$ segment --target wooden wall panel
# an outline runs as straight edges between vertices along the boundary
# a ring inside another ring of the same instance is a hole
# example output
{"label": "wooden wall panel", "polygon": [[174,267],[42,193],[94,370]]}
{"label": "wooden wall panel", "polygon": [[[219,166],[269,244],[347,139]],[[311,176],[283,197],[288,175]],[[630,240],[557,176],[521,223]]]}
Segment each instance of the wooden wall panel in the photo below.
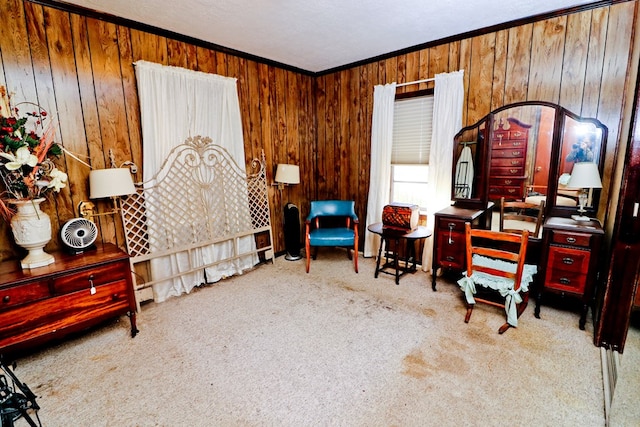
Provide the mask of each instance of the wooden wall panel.
{"label": "wooden wall panel", "polygon": [[[375,62],[368,82],[360,75],[359,87],[366,88],[366,95],[370,102],[375,84],[410,81],[434,77],[436,73],[464,70],[465,99],[463,109],[463,125],[471,125],[492,110],[508,103],[532,100],[566,103],[568,108],[580,114],[598,118],[609,128],[610,136],[606,154],[607,171],[611,171],[618,139],[624,95],[625,76],[629,63],[629,54],[633,33],[632,25],[637,2],[627,2],[531,23],[420,50],[417,62],[406,54]],[[329,149],[322,141],[338,138],[333,132],[346,132],[333,124],[334,116],[327,118],[320,112],[321,107],[339,101],[331,98],[345,95],[327,89],[319,83],[316,95],[318,102],[318,130],[323,135],[318,144],[318,162],[329,161],[339,154]],[[356,107],[341,115],[340,120],[356,120],[358,115],[366,115],[364,121],[371,123],[371,105],[365,107],[361,101]],[[351,145],[347,155],[353,156],[356,149],[361,157],[370,156],[370,133],[360,139],[357,146]],[[368,186],[362,186],[357,193],[356,206],[359,215],[365,219]],[[356,77],[348,70],[320,77],[318,81],[325,82]],[[405,93],[434,86],[431,83],[400,88],[397,93]],[[318,182],[330,181],[332,171],[318,167]],[[606,186],[611,178],[607,175],[603,178]],[[319,191],[316,196],[322,198],[325,194]],[[604,215],[601,205],[598,216]],[[410,66],[417,67],[418,72],[412,71]],[[359,96],[365,96],[362,89]]]}
{"label": "wooden wall panel", "polygon": [[[370,141],[374,85],[434,78],[435,74],[464,69],[465,100],[462,123],[468,126],[501,104],[534,99],[565,103],[584,115],[599,117],[610,129],[610,141],[607,150],[607,165],[612,165],[619,133],[636,2],[627,2],[550,19],[433,46],[326,75],[309,76],[106,21],[86,17],[22,0],[0,0],[0,12],[3,24],[0,28],[0,80],[19,101],[36,101],[55,114],[59,127],[58,137],[64,146],[98,169],[108,164],[109,149],[113,149],[117,162],[132,160],[143,168],[141,132],[134,63],[143,60],[238,78],[247,162],[265,152],[268,180],[272,182],[277,163],[291,162],[301,165],[301,184],[280,190],[269,187],[276,252],[284,251],[282,223],[283,204],[291,200],[299,206],[302,219],[307,213],[309,199],[354,198],[359,216],[365,219],[370,165]],[[56,230],[75,213],[77,202],[86,199],[88,168],[66,155],[61,161],[73,182],[45,210],[53,216]],[[18,258],[22,252],[13,244],[9,228],[4,221],[0,226],[0,259]],[[100,239],[122,245],[121,227],[116,218],[105,218],[100,225]],[[433,82],[403,87],[401,93],[434,87]],[[46,248],[50,250],[60,247],[57,237]],[[108,208],[103,201],[97,203],[100,210]]]}

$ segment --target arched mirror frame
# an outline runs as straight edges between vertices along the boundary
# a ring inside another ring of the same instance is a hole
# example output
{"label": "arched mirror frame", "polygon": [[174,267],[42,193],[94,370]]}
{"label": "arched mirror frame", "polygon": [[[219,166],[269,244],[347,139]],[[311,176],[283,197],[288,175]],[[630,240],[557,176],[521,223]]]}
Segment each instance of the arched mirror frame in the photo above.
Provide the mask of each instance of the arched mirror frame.
{"label": "arched mirror frame", "polygon": [[[454,156],[452,176],[452,199],[456,206],[473,209],[485,209],[489,200],[489,181],[488,177],[490,168],[492,131],[496,128],[496,116],[508,109],[533,106],[548,107],[555,111],[554,115],[553,132],[550,157],[550,167],[547,188],[547,202],[545,208],[545,216],[559,216],[568,217],[577,212],[577,207],[562,206],[557,203],[558,183],[563,172],[560,169],[563,153],[563,144],[572,141],[565,141],[565,132],[568,128],[567,121],[571,119],[579,123],[588,123],[600,131],[601,138],[594,148],[597,152],[597,162],[600,173],[601,179],[604,165],[604,150],[606,146],[607,134],[607,128],[598,120],[594,118],[584,118],[556,104],[542,101],[527,101],[505,105],[492,111],[474,124],[461,129],[454,138]],[[459,190],[456,186],[456,179],[460,172],[457,165],[461,150],[460,146],[469,139],[469,135],[477,136],[474,141],[477,145],[473,157],[475,164],[473,175],[474,188],[471,197],[459,197]],[[601,190],[596,190],[593,194],[591,205],[586,207],[587,214],[594,217],[598,207]]]}

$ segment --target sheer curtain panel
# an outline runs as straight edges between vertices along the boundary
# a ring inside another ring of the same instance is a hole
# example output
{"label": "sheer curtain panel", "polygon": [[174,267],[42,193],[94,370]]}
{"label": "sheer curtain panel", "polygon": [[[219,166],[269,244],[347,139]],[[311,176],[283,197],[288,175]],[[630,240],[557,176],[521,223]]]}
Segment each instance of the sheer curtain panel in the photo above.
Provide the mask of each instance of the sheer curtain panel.
{"label": "sheer curtain panel", "polygon": [[[375,85],[374,90],[374,100],[372,120],[370,184],[367,205],[366,225],[381,221],[383,207],[389,203],[392,147],[393,137],[393,121],[396,83],[390,83],[385,85]],[[365,257],[377,256],[377,250],[380,240],[378,235],[365,230],[365,237],[363,253]]]}
{"label": "sheer curtain panel", "polygon": [[[434,225],[434,213],[450,205],[451,201],[451,181],[453,166],[453,140],[456,133],[460,130],[462,123],[462,108],[464,97],[464,88],[463,83],[464,69],[456,72],[436,74],[435,77],[432,144],[430,152],[429,169],[429,180],[428,184],[430,204],[427,208],[427,223],[432,229]],[[433,236],[426,240],[423,252],[422,267],[424,271],[430,271],[432,266]]]}

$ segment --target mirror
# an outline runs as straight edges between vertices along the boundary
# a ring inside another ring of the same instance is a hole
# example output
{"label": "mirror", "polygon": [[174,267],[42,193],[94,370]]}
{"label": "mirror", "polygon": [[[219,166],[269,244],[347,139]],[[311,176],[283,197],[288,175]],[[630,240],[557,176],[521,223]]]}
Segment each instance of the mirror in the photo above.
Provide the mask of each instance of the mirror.
{"label": "mirror", "polygon": [[598,205],[600,193],[597,182],[592,184],[597,188],[582,188],[571,180],[576,163],[593,163],[597,164],[598,177],[591,177],[601,185],[602,174],[604,159],[602,152],[606,140],[607,128],[597,120],[581,118],[565,110],[561,116],[562,128],[560,142],[557,172],[554,176],[554,182],[557,187],[557,195],[555,205],[550,207],[555,215],[565,216],[574,212],[580,204],[580,196],[584,197],[582,202],[587,214],[594,214]]}
{"label": "mirror", "polygon": [[470,207],[484,208],[486,204],[484,189],[484,156],[486,133],[488,127],[486,121],[482,121],[474,126],[462,129],[454,138],[454,162],[452,198],[459,205]]}
{"label": "mirror", "polygon": [[547,105],[539,104],[528,104],[504,108],[495,112],[493,118],[493,128],[491,134],[491,147],[489,179],[489,199],[494,200],[499,200],[503,197],[508,200],[518,200],[537,203],[548,196],[548,184],[550,171],[552,146],[555,127],[555,108]]}
{"label": "mirror", "polygon": [[[499,204],[502,197],[508,200],[519,200],[538,204],[545,202],[545,216],[570,216],[578,211],[581,193],[586,211],[593,214],[598,205],[600,190],[594,188],[587,191],[571,187],[570,178],[574,165],[579,162],[596,162],[601,176],[604,162],[603,150],[606,143],[607,129],[597,119],[582,118],[555,104],[539,101],[511,104],[498,108],[473,125],[463,129],[454,137],[454,157],[452,187],[452,198],[456,206],[474,209],[485,209],[489,200]],[[493,217],[499,216],[499,206],[495,207]]]}

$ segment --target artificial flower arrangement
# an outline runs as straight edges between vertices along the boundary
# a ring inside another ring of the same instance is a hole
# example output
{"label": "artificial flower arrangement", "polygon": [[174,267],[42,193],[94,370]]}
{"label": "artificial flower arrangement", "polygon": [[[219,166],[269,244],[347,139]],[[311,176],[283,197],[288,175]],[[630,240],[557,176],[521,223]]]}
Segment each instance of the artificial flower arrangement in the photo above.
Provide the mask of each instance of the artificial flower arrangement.
{"label": "artificial flower arrangement", "polygon": [[[47,117],[47,113],[36,105],[37,110],[27,113],[21,117],[18,105],[35,105],[31,103],[21,103],[11,108],[9,94],[4,86],[0,86],[0,173],[5,187],[0,196],[0,212],[8,221],[13,216],[13,211],[7,201],[12,200],[31,200],[43,197],[50,191],[58,192],[66,186],[67,174],[57,168],[51,159],[62,155],[62,147],[53,141],[55,130],[54,125],[44,126],[44,122]],[[42,136],[35,132],[38,128],[43,129]]]}

